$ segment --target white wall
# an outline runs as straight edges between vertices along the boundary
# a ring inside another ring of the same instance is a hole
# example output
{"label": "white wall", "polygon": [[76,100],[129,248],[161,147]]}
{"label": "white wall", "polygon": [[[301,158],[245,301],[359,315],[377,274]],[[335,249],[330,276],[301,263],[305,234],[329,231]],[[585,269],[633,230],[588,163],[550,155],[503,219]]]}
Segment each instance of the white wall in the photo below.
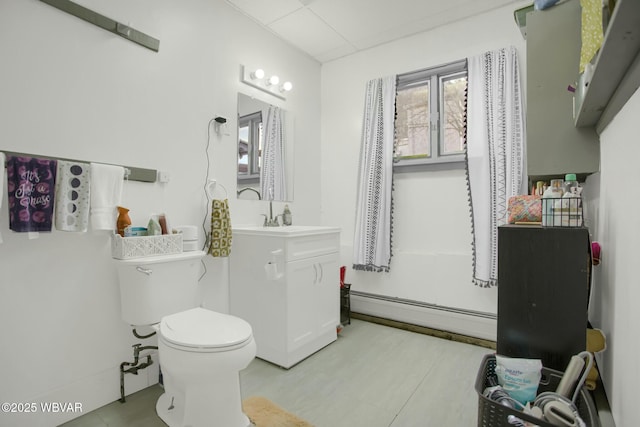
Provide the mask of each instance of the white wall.
{"label": "white wall", "polygon": [[[472,238],[464,168],[453,170],[429,171],[395,174],[393,224],[393,256],[389,273],[362,272],[351,269],[353,242],[357,175],[365,84],[369,79],[417,70],[458,60],[490,50],[513,45],[518,49],[521,69],[524,73],[526,63],[525,43],[513,19],[513,11],[527,3],[522,2],[424,33],[403,39],[324,64],[322,70],[322,223],[341,226],[342,263],[348,266],[347,282],[352,283],[352,290],[419,301],[442,306],[493,314],[497,311],[497,290],[475,287],[472,282]],[[472,318],[465,324],[457,325],[454,320],[425,320],[416,313],[408,314],[392,309],[359,306],[356,298],[351,300],[355,310],[416,322],[472,335],[495,339],[495,322]],[[487,323],[479,330],[474,329],[477,322]]]}
{"label": "white wall", "polygon": [[[236,110],[238,90],[294,112],[296,132],[296,200],[291,206],[296,223],[319,223],[320,139],[320,65],[265,31],[220,0],[153,0],[77,1],[83,5],[160,39],[160,49],[157,54],[36,0],[3,0],[0,4],[0,118],[0,150],[13,151],[151,168],[170,172],[169,184],[126,183],[123,204],[130,207],[134,224],[145,225],[151,212],[165,212],[171,224],[207,224],[208,206],[203,188],[207,174],[207,124],[216,114],[229,118],[230,135],[212,135],[208,156],[211,162],[209,176],[218,180],[230,192],[232,223],[260,223],[260,214],[268,210],[265,202],[235,200],[236,178]],[[81,402],[85,413],[119,398],[119,363],[132,360],[131,344],[139,342],[120,318],[118,282],[110,254],[110,236],[99,233],[74,234],[54,231],[33,241],[8,229],[7,196],[0,211],[0,230],[5,240],[0,246],[0,321],[3,326],[3,342],[0,357],[0,401],[15,402]],[[295,83],[286,103],[240,83],[240,64],[259,65]],[[226,310],[227,262],[208,257],[202,285],[209,307]],[[1,413],[0,425],[56,425],[78,414],[43,414],[11,416]],[[144,372],[137,376],[126,376],[127,394],[157,381]]]}
{"label": "white wall", "polygon": [[595,188],[590,196],[593,239],[602,245],[602,263],[595,268],[590,313],[590,319],[594,326],[603,330],[607,338],[607,350],[598,355],[598,361],[616,425],[621,426],[636,425],[638,421],[636,391],[640,375],[636,358],[640,351],[640,312],[637,307],[640,296],[637,272],[635,268],[640,252],[638,245],[640,234],[640,225],[631,218],[640,208],[640,170],[637,165],[640,154],[640,146],[637,142],[637,118],[640,111],[640,93],[636,92],[621,111],[601,134],[601,172],[591,177],[588,182]]}

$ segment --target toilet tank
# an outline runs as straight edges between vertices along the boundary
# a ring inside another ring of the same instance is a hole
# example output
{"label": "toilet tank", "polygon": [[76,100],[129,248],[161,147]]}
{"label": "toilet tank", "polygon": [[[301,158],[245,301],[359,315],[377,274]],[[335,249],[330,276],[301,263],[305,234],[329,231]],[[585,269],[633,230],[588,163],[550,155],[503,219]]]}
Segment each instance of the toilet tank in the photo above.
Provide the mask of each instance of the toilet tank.
{"label": "toilet tank", "polygon": [[162,317],[199,306],[198,288],[201,260],[206,253],[202,251],[190,251],[176,254],[118,260],[114,260],[117,266],[120,287],[121,305],[121,315],[123,320],[131,325],[148,325],[160,322]]}

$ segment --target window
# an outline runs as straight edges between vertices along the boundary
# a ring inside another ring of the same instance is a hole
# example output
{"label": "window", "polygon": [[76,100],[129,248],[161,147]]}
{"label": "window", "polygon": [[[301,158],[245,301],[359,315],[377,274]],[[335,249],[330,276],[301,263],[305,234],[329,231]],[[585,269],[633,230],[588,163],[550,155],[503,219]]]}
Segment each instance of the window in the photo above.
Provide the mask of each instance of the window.
{"label": "window", "polygon": [[260,172],[260,160],[262,136],[262,116],[261,112],[256,112],[239,118],[239,125],[238,136],[239,140],[238,147],[238,180],[259,180]]}
{"label": "window", "polygon": [[396,166],[464,161],[464,137],[466,124],[465,115],[465,97],[467,82],[467,67],[465,60],[437,67],[399,75],[396,92],[395,155]]}

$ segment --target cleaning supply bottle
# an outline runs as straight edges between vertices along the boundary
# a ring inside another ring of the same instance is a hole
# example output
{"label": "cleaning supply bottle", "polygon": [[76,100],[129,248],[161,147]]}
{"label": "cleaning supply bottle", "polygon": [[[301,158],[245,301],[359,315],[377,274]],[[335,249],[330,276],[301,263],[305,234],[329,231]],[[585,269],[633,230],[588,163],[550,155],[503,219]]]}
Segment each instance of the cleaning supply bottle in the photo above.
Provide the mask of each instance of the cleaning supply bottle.
{"label": "cleaning supply bottle", "polygon": [[161,213],[163,214],[159,214],[158,219],[159,224],[161,228],[161,235],[162,233],[164,235],[169,234],[167,222],[165,214]]}
{"label": "cleaning supply bottle", "polygon": [[147,230],[147,235],[150,236],[161,235],[162,233],[162,229],[160,225],[158,215],[154,214],[153,214],[150,219],[148,223]]}
{"label": "cleaning supply bottle", "polygon": [[551,184],[545,191],[542,197],[542,226],[561,226],[561,205],[563,194],[563,180],[559,179],[551,180]]}
{"label": "cleaning supply bottle", "polygon": [[582,189],[577,180],[575,174],[566,174],[564,184],[562,206],[562,226],[567,227],[577,227],[582,225],[582,217],[581,194]]}
{"label": "cleaning supply bottle", "polygon": [[578,188],[579,184],[576,177],[576,174],[570,173],[565,175],[563,190],[565,194],[568,193],[575,192],[575,190],[572,191],[572,188]]}
{"label": "cleaning supply bottle", "polygon": [[282,216],[283,221],[283,225],[288,226],[292,225],[292,215],[290,210],[288,204],[285,204],[284,210]]}

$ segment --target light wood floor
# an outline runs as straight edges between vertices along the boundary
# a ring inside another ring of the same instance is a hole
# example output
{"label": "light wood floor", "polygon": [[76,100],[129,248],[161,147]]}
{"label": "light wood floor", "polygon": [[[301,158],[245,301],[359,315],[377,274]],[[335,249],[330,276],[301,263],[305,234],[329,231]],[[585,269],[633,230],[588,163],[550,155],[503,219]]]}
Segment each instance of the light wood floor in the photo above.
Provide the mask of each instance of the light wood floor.
{"label": "light wood floor", "polygon": [[[318,427],[469,427],[476,425],[478,400],[474,387],[474,381],[484,355],[495,352],[488,348],[448,340],[355,319],[342,331],[337,341],[288,370],[273,365],[257,358],[241,374],[242,397],[263,396]],[[157,385],[127,397],[127,403],[115,402],[65,424],[66,427],[135,427],[163,427],[164,423],[155,415],[155,402],[162,391]]]}

